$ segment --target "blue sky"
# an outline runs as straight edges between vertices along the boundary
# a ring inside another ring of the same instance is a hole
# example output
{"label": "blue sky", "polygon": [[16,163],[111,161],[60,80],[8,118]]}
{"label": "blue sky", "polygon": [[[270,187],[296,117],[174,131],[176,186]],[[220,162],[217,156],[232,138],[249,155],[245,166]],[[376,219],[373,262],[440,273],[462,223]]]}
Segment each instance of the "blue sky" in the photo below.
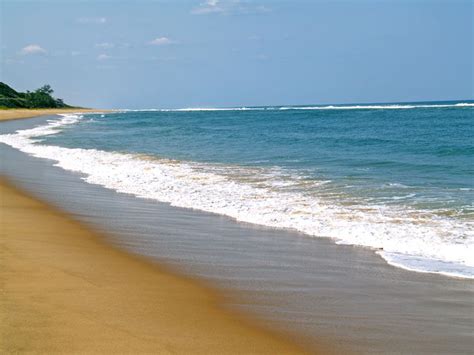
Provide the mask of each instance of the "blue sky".
{"label": "blue sky", "polygon": [[51,84],[58,95],[70,103],[89,107],[134,108],[339,103],[468,99],[473,97],[473,1],[407,1],[403,0],[355,1],[280,0],[269,1],[219,0],[175,1],[2,1],[1,6],[1,80],[20,90],[34,89],[46,83]]}

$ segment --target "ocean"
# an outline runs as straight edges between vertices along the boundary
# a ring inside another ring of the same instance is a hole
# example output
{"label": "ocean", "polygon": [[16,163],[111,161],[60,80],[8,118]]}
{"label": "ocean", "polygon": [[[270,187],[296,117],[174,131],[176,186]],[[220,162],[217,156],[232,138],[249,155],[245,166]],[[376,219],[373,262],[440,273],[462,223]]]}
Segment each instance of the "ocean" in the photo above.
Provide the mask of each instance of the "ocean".
{"label": "ocean", "polygon": [[62,169],[82,173],[84,181],[138,197],[168,203],[173,206],[195,209],[228,216],[243,222],[299,231],[309,238],[329,238],[338,243],[371,248],[393,266],[419,272],[437,273],[460,278],[474,278],[474,132],[473,123],[474,103],[470,101],[417,103],[210,108],[127,110],[104,114],[68,114],[31,129],[23,129],[14,133],[0,135],[0,141],[31,155],[51,159]]}

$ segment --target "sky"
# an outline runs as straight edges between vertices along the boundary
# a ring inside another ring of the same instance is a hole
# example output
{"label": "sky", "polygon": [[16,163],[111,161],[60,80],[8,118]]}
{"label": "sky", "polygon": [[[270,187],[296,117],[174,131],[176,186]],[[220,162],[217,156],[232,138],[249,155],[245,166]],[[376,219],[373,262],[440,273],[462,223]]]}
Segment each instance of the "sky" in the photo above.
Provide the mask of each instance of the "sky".
{"label": "sky", "polygon": [[364,0],[342,1],[265,0],[113,1],[44,1],[0,0],[0,80],[21,91],[31,90],[50,83],[56,95],[71,104],[99,108],[147,108],[208,107],[416,101],[472,99],[474,95],[473,82],[473,2],[452,0]]}

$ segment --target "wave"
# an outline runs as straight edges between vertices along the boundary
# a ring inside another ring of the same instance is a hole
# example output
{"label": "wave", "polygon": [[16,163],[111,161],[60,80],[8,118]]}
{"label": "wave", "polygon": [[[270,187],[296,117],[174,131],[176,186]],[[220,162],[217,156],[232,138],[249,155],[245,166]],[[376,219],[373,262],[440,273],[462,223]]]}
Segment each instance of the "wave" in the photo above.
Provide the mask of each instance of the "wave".
{"label": "wave", "polygon": [[82,173],[86,182],[143,198],[156,200],[176,206],[206,211],[228,216],[243,222],[296,230],[311,236],[333,238],[337,243],[363,246],[373,248],[392,265],[423,272],[433,272],[466,278],[474,278],[474,225],[469,222],[438,216],[429,212],[387,205],[343,205],[332,199],[326,199],[320,194],[307,191],[321,191],[330,181],[311,181],[276,168],[261,168],[179,161],[161,158],[91,149],[71,148],[39,144],[42,136],[58,133],[64,127],[78,122],[83,116],[77,115],[63,115],[62,119],[50,121],[45,125],[0,136],[0,141],[33,156],[54,160],[56,165],[66,170]]}
{"label": "wave", "polygon": [[178,108],[170,109],[172,108],[154,109],[121,109],[118,111],[131,112],[196,112],[205,111],[203,112],[212,111],[253,111],[272,110],[272,108],[258,107],[233,107],[227,108],[197,107],[195,108]]}
{"label": "wave", "polygon": [[417,105],[413,104],[398,104],[376,105],[350,105],[346,106],[342,105],[316,106],[298,106],[280,107],[279,110],[371,110],[404,109],[431,108],[446,108],[469,107],[474,107],[474,103],[459,103],[455,104],[421,104]]}
{"label": "wave", "polygon": [[397,104],[375,105],[338,105],[316,106],[301,106],[259,107],[239,107],[219,108],[205,107],[183,108],[145,109],[122,109],[119,111],[130,112],[189,112],[228,111],[266,111],[282,110],[280,111],[289,110],[383,110],[406,109],[429,108],[457,108],[474,107],[474,103],[457,103],[455,104]]}
{"label": "wave", "polygon": [[376,253],[385,259],[387,263],[393,266],[405,269],[406,270],[425,273],[430,273],[441,274],[446,276],[462,278],[473,278],[474,272],[474,267],[459,264],[450,262],[412,255],[406,255],[398,253],[380,251]]}

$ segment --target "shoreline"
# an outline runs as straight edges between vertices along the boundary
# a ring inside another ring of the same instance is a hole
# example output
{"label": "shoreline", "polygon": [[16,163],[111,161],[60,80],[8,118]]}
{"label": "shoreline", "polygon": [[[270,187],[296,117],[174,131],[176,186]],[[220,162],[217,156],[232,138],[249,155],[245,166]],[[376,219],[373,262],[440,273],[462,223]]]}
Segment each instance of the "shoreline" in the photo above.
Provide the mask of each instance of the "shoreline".
{"label": "shoreline", "polygon": [[0,272],[3,291],[1,299],[2,313],[0,350],[7,353],[30,351],[49,352],[65,351],[82,352],[183,352],[204,353],[215,351],[222,353],[304,353],[302,349],[281,336],[255,326],[250,321],[222,308],[219,294],[193,279],[175,275],[160,266],[118,249],[105,241],[100,235],[90,230],[54,208],[24,193],[2,178],[0,182],[0,191],[2,207],[2,267]]}
{"label": "shoreline", "polygon": [[90,113],[97,112],[95,113],[108,112],[112,112],[113,110],[96,109],[84,108],[69,108],[67,109],[0,109],[0,122],[21,119],[37,117],[48,115],[57,115],[65,113],[75,113],[79,112],[84,113]]}
{"label": "shoreline", "polygon": [[[427,234],[435,235],[440,230],[447,234],[446,224],[450,223],[455,231],[456,222],[442,219],[438,224],[435,214],[419,219],[421,227],[409,222],[401,225],[395,217],[410,220],[416,209],[409,210],[408,214],[398,214],[397,204],[392,210],[389,203],[384,214],[370,213],[368,221],[352,222],[350,231],[346,233],[345,218],[337,218],[337,213],[321,213],[319,208],[305,208],[312,205],[312,199],[304,198],[305,204],[277,194],[269,194],[268,201],[283,199],[286,205],[296,204],[297,208],[314,217],[308,222],[298,216],[302,213],[289,214],[279,209],[274,202],[257,206],[252,203],[253,198],[248,194],[234,194],[231,199],[211,197],[230,187],[216,186],[215,193],[206,196],[206,184],[194,183],[194,181],[207,179],[175,179],[163,178],[158,182],[156,178],[142,173],[151,167],[174,173],[175,168],[186,170],[189,161],[179,159],[171,165],[158,159],[152,154],[143,159],[142,155],[131,152],[129,162],[123,162],[128,169],[123,170],[122,164],[117,165],[112,162],[124,158],[122,150],[105,152],[101,148],[80,151],[68,150],[67,146],[53,145],[46,150],[34,144],[35,139],[53,133],[57,127],[61,129],[74,124],[86,116],[88,112],[62,115],[62,120],[48,120],[46,125],[33,130],[8,137],[2,137],[1,141],[34,156],[53,160],[64,169],[86,174],[88,181],[139,197],[151,191],[150,197],[156,201],[168,202],[175,206],[195,209],[233,218],[240,222],[266,226],[272,228],[296,230],[310,237],[319,237],[319,233],[341,244],[346,244],[369,249],[384,259],[387,264],[413,272],[438,274],[461,279],[472,279],[474,269],[468,265],[466,245],[443,245],[452,249],[450,253],[443,253],[442,243],[435,239],[433,245],[422,241],[414,244],[406,235],[417,234],[419,230]],[[352,210],[339,201],[312,196],[313,200],[335,207],[342,216],[357,212],[363,214],[360,209]],[[177,192],[179,184],[186,186],[193,186],[195,197]],[[103,121],[106,125],[109,117],[113,122],[120,122],[124,117],[123,112],[115,111]],[[392,241],[399,233],[407,244],[399,243],[405,247],[395,247]],[[105,164],[107,172],[97,168],[97,162],[106,158]],[[257,210],[263,207],[269,209],[271,217],[267,218]],[[328,229],[320,228],[324,220],[334,221]],[[213,165],[202,164],[199,160],[191,163],[213,169]],[[194,176],[194,167],[191,172],[185,171],[182,176]],[[227,208],[235,201],[238,207],[231,209]],[[134,178],[130,178],[129,171],[134,171]],[[121,178],[110,180],[109,175]],[[398,200],[401,196],[394,196],[393,200]],[[153,185],[151,190],[143,187]],[[75,159],[69,160],[70,155],[74,155]],[[247,208],[251,209],[253,213],[247,213]],[[108,126],[113,131],[115,126]],[[379,217],[385,214],[389,217]]]}
{"label": "shoreline", "polygon": [[[90,226],[104,237],[104,244],[162,265],[173,274],[182,275],[221,294],[219,306],[265,329],[271,329],[313,349],[329,349],[347,353],[347,348],[359,353],[375,352],[466,353],[472,348],[472,338],[466,337],[472,326],[472,284],[432,274],[413,273],[388,265],[382,258],[363,248],[339,245],[324,239],[308,238],[298,233],[242,223],[214,214],[169,206],[163,203],[141,199],[82,181],[81,175],[56,167],[52,161],[34,157],[7,146],[0,145],[4,163],[0,167],[0,174],[9,178],[22,190],[73,217],[83,225]],[[5,123],[4,132],[28,128],[48,121],[51,117],[41,117],[36,119]],[[421,339],[417,334],[422,329],[424,335]]]}

